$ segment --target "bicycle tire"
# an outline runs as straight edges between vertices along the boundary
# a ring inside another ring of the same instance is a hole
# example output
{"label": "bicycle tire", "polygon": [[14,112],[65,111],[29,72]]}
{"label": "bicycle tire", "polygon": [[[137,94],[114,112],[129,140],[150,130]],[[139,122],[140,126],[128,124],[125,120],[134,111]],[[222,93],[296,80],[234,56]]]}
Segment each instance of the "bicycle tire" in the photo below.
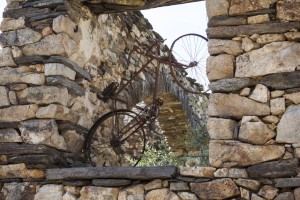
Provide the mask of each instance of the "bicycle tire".
{"label": "bicycle tire", "polygon": [[[145,150],[145,146],[146,140],[145,133],[143,128],[143,124],[138,120],[138,116],[135,112],[125,109],[119,109],[105,114],[96,121],[89,131],[87,135],[85,144],[84,148],[86,159],[88,163],[94,166],[136,166],[140,160]],[[128,132],[124,135],[127,130],[133,127],[132,132]]]}
{"label": "bicycle tire", "polygon": [[[206,74],[206,61],[209,54],[207,50],[207,43],[208,39],[203,36],[198,34],[190,33],[191,34],[186,34],[179,37],[173,42],[169,51],[169,56],[170,68],[171,74],[175,82],[185,91],[189,93],[198,94],[203,93],[204,88],[203,87],[208,84],[208,80]],[[197,84],[188,84],[182,79],[188,79],[192,82]]]}

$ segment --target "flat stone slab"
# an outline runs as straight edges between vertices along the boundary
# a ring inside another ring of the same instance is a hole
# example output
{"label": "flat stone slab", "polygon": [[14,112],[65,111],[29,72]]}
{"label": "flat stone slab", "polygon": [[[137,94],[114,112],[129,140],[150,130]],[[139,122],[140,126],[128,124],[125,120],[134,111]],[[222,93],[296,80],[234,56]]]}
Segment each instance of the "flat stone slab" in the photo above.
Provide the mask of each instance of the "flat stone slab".
{"label": "flat stone slab", "polygon": [[131,180],[123,179],[96,179],[92,181],[92,184],[96,186],[107,187],[117,187],[130,185],[132,182]]}
{"label": "flat stone slab", "polygon": [[121,179],[138,180],[142,180],[161,179],[172,178],[177,175],[177,167],[165,166],[167,167],[96,167],[74,168],[52,169],[48,169],[46,172],[46,179],[51,180],[58,180],[67,179],[71,180],[77,179],[75,180],[84,179],[104,179],[108,178],[113,179]]}
{"label": "flat stone slab", "polygon": [[275,187],[282,188],[296,187],[300,187],[300,178],[278,178],[276,179],[275,180]]}
{"label": "flat stone slab", "polygon": [[49,146],[41,145],[25,144],[9,143],[0,143],[0,155],[12,155],[12,154],[16,155],[33,154],[45,154],[58,155],[59,153],[56,149],[48,147]]}
{"label": "flat stone slab", "polygon": [[261,80],[261,84],[262,84],[270,88],[277,90],[282,90],[289,89],[293,88],[300,87],[300,71],[294,71],[296,72],[291,72],[279,73],[266,76]]}
{"label": "flat stone slab", "polygon": [[211,92],[231,92],[236,91],[242,89],[246,87],[254,86],[256,83],[254,79],[248,78],[233,78],[231,79],[224,79],[220,80],[210,83],[208,87],[213,91]]}

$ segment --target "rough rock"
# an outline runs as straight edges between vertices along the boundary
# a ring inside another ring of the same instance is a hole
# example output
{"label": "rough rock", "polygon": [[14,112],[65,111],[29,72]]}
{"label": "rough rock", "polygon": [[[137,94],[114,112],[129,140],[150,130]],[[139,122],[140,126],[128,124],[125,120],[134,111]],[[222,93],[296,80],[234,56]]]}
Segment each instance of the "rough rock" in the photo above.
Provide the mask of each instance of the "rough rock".
{"label": "rough rock", "polygon": [[252,193],[251,196],[251,200],[265,200],[265,199],[261,197],[254,193]]}
{"label": "rough rock", "polygon": [[115,188],[111,188],[107,187],[108,188],[103,187],[87,186],[84,187],[83,186],[80,192],[80,198],[77,200],[95,199],[102,199],[117,200],[118,198],[119,189]]}
{"label": "rough rock", "polygon": [[270,21],[269,15],[267,14],[263,14],[265,15],[259,15],[248,17],[247,22],[248,20],[248,24],[258,24]]}
{"label": "rough rock", "polygon": [[242,179],[240,178],[235,181],[238,186],[241,186],[254,191],[258,191],[258,188],[259,190],[261,184],[260,183],[259,181],[248,179]]}
{"label": "rough rock", "polygon": [[210,82],[211,81],[227,78],[232,78],[234,75],[234,56],[225,54],[220,54],[222,55],[214,56],[210,56],[207,60],[207,76]]}
{"label": "rough rock", "polygon": [[2,33],[1,32],[0,38],[0,42],[3,47],[8,46],[23,46],[27,44],[31,44],[39,41],[40,39],[41,41],[42,36],[41,34],[29,28],[24,28],[26,29],[21,29],[14,31],[10,31]]}
{"label": "rough rock", "polygon": [[285,99],[283,98],[275,98],[277,99],[272,99],[270,102],[270,106],[272,115],[280,115],[284,113],[285,111]]}
{"label": "rough rock", "polygon": [[189,191],[190,188],[189,187],[187,183],[185,182],[171,182],[170,185],[170,190],[173,191]]}
{"label": "rough rock", "polygon": [[197,195],[200,199],[225,199],[231,197],[238,196],[240,193],[237,186],[235,184],[232,179],[226,178],[224,179],[219,179],[212,181],[204,183],[191,183],[191,191]]}
{"label": "rough rock", "polygon": [[12,67],[16,66],[16,64],[13,58],[12,49],[9,47],[5,47],[0,50],[0,67]]}
{"label": "rough rock", "polygon": [[72,21],[71,21],[69,17],[66,17],[62,15],[61,15],[57,17],[53,20],[53,26],[52,24],[53,30],[57,33],[64,33],[68,34],[68,36],[78,43],[80,42],[81,35],[81,31],[79,30],[78,30],[75,32],[74,30],[78,29],[77,25]]}
{"label": "rough rock", "polygon": [[274,179],[275,183],[275,187],[282,188],[298,187],[300,187],[300,178],[298,177],[294,177],[296,178],[278,178]]}
{"label": "rough rock", "polygon": [[0,109],[0,121],[3,122],[18,122],[34,118],[38,109],[38,106],[33,104],[29,105],[21,105],[13,106],[6,108]]}
{"label": "rough rock", "polygon": [[68,97],[68,89],[51,86],[40,86],[36,87],[30,87],[23,90],[17,93],[17,95],[19,102],[23,103],[27,103],[42,104],[42,105],[49,104],[57,103],[66,106],[68,102],[69,98]]}
{"label": "rough rock", "polygon": [[123,179],[95,179],[91,181],[94,186],[111,187],[117,187],[126,186],[132,184],[132,181],[131,180]]}
{"label": "rough rock", "polygon": [[56,123],[55,120],[30,120],[28,121],[24,121],[20,123],[20,126],[21,136],[24,141],[25,142],[31,144],[44,144],[58,149],[62,149],[66,150],[67,146],[65,141],[63,137],[59,135],[58,128]]}
{"label": "rough rock", "polygon": [[284,34],[288,41],[299,41],[300,39],[300,32],[286,32],[288,33],[284,33]]}
{"label": "rough rock", "polygon": [[217,170],[216,170],[214,174],[214,177],[231,178],[246,178],[248,177],[246,169],[232,168],[222,168]]}
{"label": "rough rock", "polygon": [[180,167],[180,175],[184,176],[199,177],[205,177],[209,178],[214,176],[214,171],[215,173],[216,168],[212,167]]}
{"label": "rough rock", "polygon": [[84,136],[80,135],[77,131],[73,130],[67,130],[62,133],[62,135],[65,141],[67,146],[67,150],[74,153],[80,153],[83,147],[85,139]]}
{"label": "rough rock", "polygon": [[59,63],[48,63],[46,64],[45,65],[45,76],[49,76],[56,75],[63,76],[72,80],[75,80],[76,72],[73,70],[69,68],[63,64]]}
{"label": "rough rock", "polygon": [[68,89],[70,93],[80,96],[84,96],[85,94],[85,89],[79,85],[75,82],[64,77],[60,76],[49,76],[51,77],[47,77],[46,81],[48,85],[59,86],[63,86],[67,88]]}
{"label": "rough rock", "polygon": [[240,96],[248,97],[250,95],[251,91],[251,89],[247,87],[245,88],[243,88],[240,92]]}
{"label": "rough rock", "polygon": [[206,2],[206,6],[207,14],[209,19],[214,16],[226,16],[228,15],[229,3],[227,0],[211,0]]}
{"label": "rough rock", "polygon": [[270,7],[272,1],[268,0],[263,0],[257,1],[254,3],[250,0],[239,1],[231,0],[231,4],[229,11],[229,15],[232,15],[241,14],[253,11],[264,9],[266,9]]}
{"label": "rough rock", "polygon": [[300,61],[300,56],[296,56],[300,54],[300,44],[295,42],[275,42],[268,44],[259,49],[249,52],[237,57],[236,62],[236,70],[235,77],[248,77],[263,76],[269,74],[284,72],[290,72],[295,71],[297,66]]}
{"label": "rough rock", "polygon": [[298,93],[293,93],[284,95],[284,98],[290,100],[295,104],[300,104],[300,92],[296,92]]}
{"label": "rough rock", "polygon": [[278,90],[283,90],[287,89],[300,87],[300,71],[297,71],[295,72],[279,73],[266,76],[261,80],[261,84],[262,84],[270,88]]}
{"label": "rough rock", "polygon": [[250,99],[263,103],[268,103],[270,99],[270,92],[267,87],[261,84],[257,84],[251,95],[249,97]]}
{"label": "rough rock", "polygon": [[251,119],[247,120],[248,116],[244,116],[242,120],[241,126],[239,132],[239,140],[253,144],[263,145],[264,144],[274,137],[277,134],[273,131],[257,117],[252,117]]}
{"label": "rough rock", "polygon": [[297,175],[297,169],[299,166],[299,161],[296,159],[289,159],[287,160],[273,161],[259,164],[248,167],[247,171],[249,176],[249,177],[256,178],[272,178],[285,177],[289,177]]}
{"label": "rough rock", "polygon": [[58,185],[51,184],[47,185],[44,185],[40,188],[39,189],[36,194],[34,198],[34,200],[38,200],[40,199],[47,200],[62,199],[64,192],[63,185]]}
{"label": "rough rock", "polygon": [[178,192],[178,196],[179,196],[181,200],[198,200],[197,196],[195,194],[187,192]]}
{"label": "rough rock", "polygon": [[243,143],[236,141],[232,141],[212,140],[209,144],[209,160],[210,164],[214,167],[219,167],[229,162],[234,164],[238,166],[246,166],[253,165],[264,162],[272,160],[277,159],[284,155],[285,151],[285,147],[276,145],[260,146]]}
{"label": "rough rock", "polygon": [[31,44],[24,46],[23,51],[24,54],[29,56],[34,55],[43,55],[47,56],[56,55],[63,55],[63,56],[67,55],[71,55],[77,51],[77,47],[75,42],[69,38],[70,37],[66,34],[59,34],[55,35],[51,35],[47,36],[40,41],[33,44]]}
{"label": "rough rock", "polygon": [[250,191],[244,188],[240,187],[239,190],[240,188],[240,192],[241,194],[240,193],[241,198],[246,200],[250,200]]}
{"label": "rough rock", "polygon": [[281,193],[273,200],[295,200],[294,194],[291,192],[283,192],[285,193]]}
{"label": "rough rock", "polygon": [[242,48],[245,52],[249,52],[253,50],[254,49],[258,49],[260,47],[259,44],[256,43],[249,38],[248,37],[244,37],[243,39],[242,37]]}
{"label": "rough rock", "polygon": [[164,189],[159,189],[153,190],[147,193],[145,197],[145,200],[180,200],[180,198],[173,192],[166,188],[162,188]]}
{"label": "rough rock", "polygon": [[208,23],[208,27],[226,26],[230,26],[243,25],[247,24],[247,19],[244,17],[243,16],[239,17],[220,16],[219,16],[215,16],[211,18]]}
{"label": "rough rock", "polygon": [[285,93],[284,91],[280,90],[274,90],[276,91],[272,91],[271,94],[271,98],[275,98],[283,96]]}
{"label": "rough rock", "polygon": [[300,21],[300,2],[296,0],[287,1],[283,0],[279,0],[277,3],[277,16],[276,16],[279,20],[288,21]]}
{"label": "rough rock", "polygon": [[[36,186],[36,184],[35,183],[29,184],[31,183],[19,183],[13,182],[15,183],[5,183],[2,188],[0,194],[1,197],[2,197],[2,199],[8,200],[25,199],[33,199],[35,194]],[[4,197],[2,196],[1,195],[2,194],[4,194]]]}
{"label": "rough rock", "polygon": [[52,104],[50,106],[44,107],[39,108],[36,114],[36,117],[39,118],[51,119],[51,118],[59,120],[64,120],[69,121],[73,123],[76,123],[79,116],[73,111],[66,107],[60,105]]}
{"label": "rough rock", "polygon": [[10,104],[9,98],[8,95],[8,91],[5,87],[1,86],[0,87],[0,108],[2,107],[9,106]]}
{"label": "rough rock", "polygon": [[294,191],[294,196],[296,200],[299,199],[300,199],[300,188],[296,188]]}
{"label": "rough rock", "polygon": [[17,97],[16,92],[12,91],[9,91],[8,95],[10,103],[14,105],[17,105],[18,104],[18,100]]}
{"label": "rough rock", "polygon": [[223,54],[227,54],[236,56],[241,54],[243,52],[241,43],[236,41],[229,40],[211,39],[208,42],[208,50],[211,55]]}
{"label": "rough rock", "polygon": [[18,178],[36,178],[34,179],[44,178],[45,174],[44,175],[44,171],[35,169],[27,169],[24,163],[22,163],[18,164],[4,165],[0,166],[0,177],[1,179]]}
{"label": "rough rock", "polygon": [[[209,118],[207,122],[207,130],[209,134],[211,140],[228,140],[233,139],[234,132],[237,125],[237,122],[233,120],[229,119],[215,118]],[[222,127],[221,129],[219,128]]]}
{"label": "rough rock", "polygon": [[6,68],[0,68],[0,75],[1,73],[0,80],[0,85],[16,84],[23,83],[31,84],[36,85],[41,85],[45,84],[45,76],[42,74],[34,73],[23,71],[21,69],[5,67]]}
{"label": "rough rock", "polygon": [[278,193],[279,189],[273,187],[268,185],[266,185],[262,187],[258,194],[259,195],[267,199],[274,199],[274,198]]}
{"label": "rough rock", "polygon": [[162,188],[162,180],[160,179],[156,179],[146,184],[145,185],[144,187],[145,191],[149,191],[150,190]]}
{"label": "rough rock", "polygon": [[255,80],[250,78],[232,78],[230,79],[224,79],[213,82],[210,83],[208,87],[210,88],[212,92],[231,92],[235,91],[248,87],[255,85]]}
{"label": "rough rock", "polygon": [[228,117],[232,116],[230,117],[242,118],[242,116],[265,116],[270,114],[270,109],[268,105],[266,104],[259,103],[245,97],[242,97],[236,94],[227,94],[215,93],[210,95],[208,108],[207,110],[207,114],[211,116]]}
{"label": "rough rock", "polygon": [[6,128],[8,129],[0,129],[0,142],[23,142],[23,141],[19,134],[16,130],[11,128]]}
{"label": "rough rock", "polygon": [[259,36],[256,41],[259,44],[267,44],[273,42],[281,42],[286,40],[284,34],[265,34],[260,36]]}
{"label": "rough rock", "polygon": [[300,105],[292,105],[290,106],[289,106],[284,114],[281,119],[278,125],[277,130],[276,142],[283,143],[300,143],[300,136],[299,132],[300,128]]}
{"label": "rough rock", "polygon": [[125,200],[130,199],[144,199],[144,185],[142,184],[137,184],[139,185],[129,186],[129,187],[125,189],[126,195]]}
{"label": "rough rock", "polygon": [[262,121],[267,122],[265,123],[277,124],[279,122],[279,118],[275,116],[271,115],[269,116],[267,116],[262,119]]}
{"label": "rough rock", "polygon": [[1,23],[0,28],[0,29],[2,32],[11,31],[24,28],[26,27],[25,24],[25,17],[21,17],[17,19],[8,18],[4,18]]}

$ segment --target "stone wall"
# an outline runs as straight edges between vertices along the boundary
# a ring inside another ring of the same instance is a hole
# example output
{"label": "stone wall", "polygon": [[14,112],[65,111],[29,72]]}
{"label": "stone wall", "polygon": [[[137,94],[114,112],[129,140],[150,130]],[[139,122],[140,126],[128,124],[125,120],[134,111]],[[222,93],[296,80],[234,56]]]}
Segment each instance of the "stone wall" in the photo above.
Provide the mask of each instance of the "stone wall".
{"label": "stone wall", "polygon": [[[244,199],[300,199],[299,194],[300,180],[297,176],[299,171],[300,113],[300,70],[300,21],[300,2],[295,0],[253,1],[247,0],[241,1],[211,0],[206,2],[209,19],[207,33],[209,38],[208,47],[210,55],[207,62],[207,74],[210,81],[210,87],[213,92],[210,96],[207,114],[210,116],[207,126],[211,140],[209,146],[209,157],[211,166],[216,168],[218,176],[230,178],[239,186],[240,197]],[[254,188],[239,183],[241,177],[248,183],[258,183],[260,187]]]}

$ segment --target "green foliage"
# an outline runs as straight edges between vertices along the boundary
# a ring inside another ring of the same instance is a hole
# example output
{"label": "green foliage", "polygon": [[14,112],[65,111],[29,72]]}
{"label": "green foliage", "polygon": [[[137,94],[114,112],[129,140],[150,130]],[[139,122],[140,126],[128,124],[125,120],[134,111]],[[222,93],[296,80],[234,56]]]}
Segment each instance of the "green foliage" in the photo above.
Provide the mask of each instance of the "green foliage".
{"label": "green foliage", "polygon": [[185,139],[186,145],[189,151],[190,150],[198,150],[200,155],[199,154],[200,160],[200,166],[209,166],[208,156],[208,152],[209,136],[205,125],[192,129],[193,128],[189,128],[187,135]]}
{"label": "green foliage", "polygon": [[183,166],[185,161],[177,157],[171,156],[171,152],[170,148],[164,141],[160,141],[156,147],[148,143],[146,145],[146,149],[143,156],[142,157],[141,161],[138,164],[138,166],[166,166],[170,165],[175,166]]}

